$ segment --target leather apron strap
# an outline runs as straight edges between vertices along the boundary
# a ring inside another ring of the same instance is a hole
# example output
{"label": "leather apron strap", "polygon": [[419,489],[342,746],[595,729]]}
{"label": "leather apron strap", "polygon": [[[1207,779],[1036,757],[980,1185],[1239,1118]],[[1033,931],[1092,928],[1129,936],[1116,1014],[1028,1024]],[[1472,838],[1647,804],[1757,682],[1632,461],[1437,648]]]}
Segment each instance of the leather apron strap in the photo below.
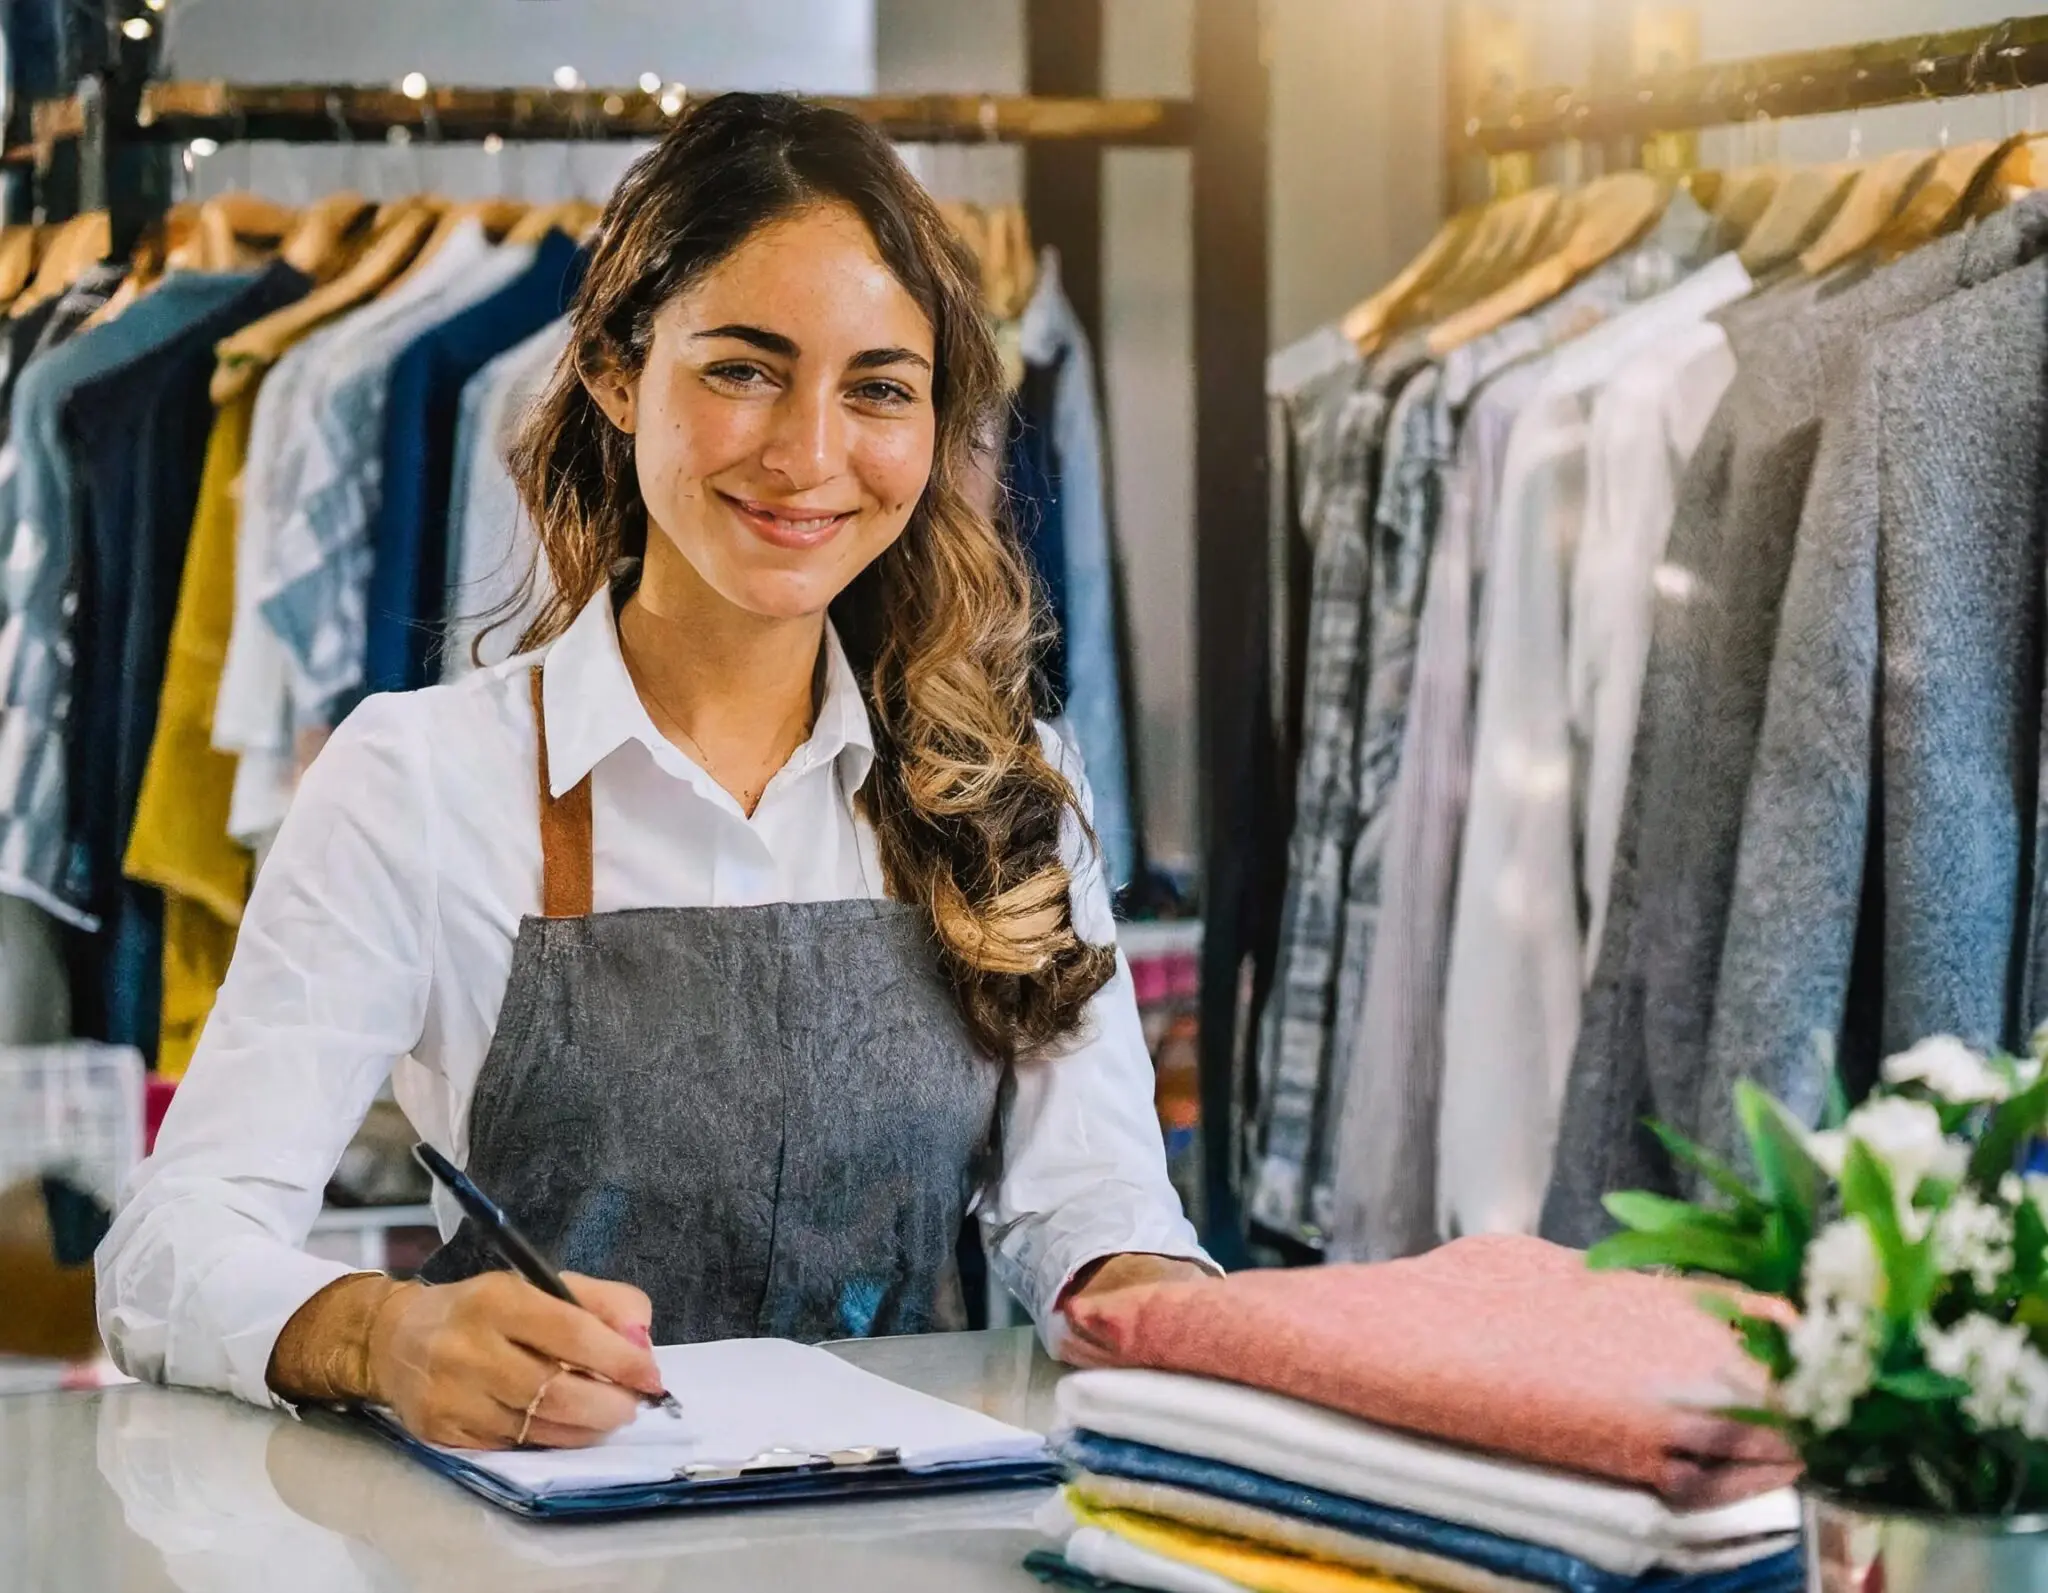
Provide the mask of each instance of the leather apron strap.
{"label": "leather apron strap", "polygon": [[559,798],[552,793],[549,771],[542,670],[538,665],[530,673],[536,733],[540,823],[543,869],[543,915],[550,920],[588,917],[594,909],[591,775],[587,775]]}

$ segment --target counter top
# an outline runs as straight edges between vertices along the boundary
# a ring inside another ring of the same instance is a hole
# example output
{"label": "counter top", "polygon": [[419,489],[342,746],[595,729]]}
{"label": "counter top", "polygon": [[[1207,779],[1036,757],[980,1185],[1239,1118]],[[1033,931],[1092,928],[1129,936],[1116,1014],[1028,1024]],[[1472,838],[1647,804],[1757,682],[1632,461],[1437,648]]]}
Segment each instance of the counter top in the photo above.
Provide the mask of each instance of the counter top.
{"label": "counter top", "polygon": [[[130,1385],[104,1392],[0,1397],[0,1585],[24,1593],[430,1593],[500,1593],[839,1590],[856,1593],[1024,1593],[1039,1586],[1020,1563],[1041,1541],[1031,1522],[1047,1491],[1017,1490],[925,1499],[854,1501],[579,1525],[527,1523],[497,1510],[338,1419],[317,1413],[300,1422],[222,1397]],[[889,1379],[1042,1432],[1049,1426],[1059,1371],[1025,1329],[833,1345],[846,1359]]]}

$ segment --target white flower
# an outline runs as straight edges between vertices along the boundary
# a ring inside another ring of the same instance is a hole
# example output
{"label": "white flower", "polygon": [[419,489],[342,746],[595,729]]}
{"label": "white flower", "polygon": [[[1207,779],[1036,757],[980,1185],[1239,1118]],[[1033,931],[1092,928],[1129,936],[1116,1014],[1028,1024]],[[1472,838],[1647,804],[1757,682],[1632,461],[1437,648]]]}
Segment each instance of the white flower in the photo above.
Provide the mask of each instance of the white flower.
{"label": "white flower", "polygon": [[1825,1434],[1847,1425],[1857,1400],[1870,1388],[1875,1371],[1876,1321],[1870,1310],[1830,1302],[1808,1311],[1790,1332],[1789,1343],[1795,1370],[1776,1390],[1781,1409]]}
{"label": "white flower", "polygon": [[1954,1105],[2004,1102],[2011,1094],[2011,1082],[1962,1041],[1949,1035],[1924,1039],[1909,1050],[1887,1059],[1882,1065],[1883,1082],[1893,1087],[1919,1083]]}
{"label": "white flower", "polygon": [[1922,1181],[1930,1176],[1959,1180],[1967,1170],[1970,1152],[1967,1144],[1944,1136],[1939,1115],[1931,1104],[1894,1097],[1880,1097],[1864,1103],[1851,1114],[1842,1130],[1847,1139],[1861,1143],[1889,1172],[1903,1213]]}
{"label": "white flower", "polygon": [[1868,1226],[1861,1219],[1849,1218],[1831,1224],[1812,1239],[1804,1256],[1804,1287],[1809,1307],[1845,1305],[1867,1310],[1879,1303],[1884,1281],[1882,1264]]}
{"label": "white flower", "polygon": [[2026,1328],[1973,1313],[1947,1332],[1925,1323],[1919,1332],[1929,1366],[1940,1374],[1966,1382],[1971,1390],[1962,1401],[1963,1412],[1980,1430],[2017,1430],[2037,1441],[2048,1438],[2048,1360],[2030,1346]]}
{"label": "white flower", "polygon": [[1839,1182],[1844,1168],[1849,1140],[1847,1134],[1840,1130],[1810,1132],[1806,1139],[1806,1148],[1810,1157],[1830,1178]]}
{"label": "white flower", "polygon": [[1964,1189],[1935,1218],[1934,1229],[1937,1264],[1945,1274],[1968,1274],[1978,1294],[1994,1295],[2015,1264],[2014,1229],[2010,1214],[2003,1208],[1986,1202]]}

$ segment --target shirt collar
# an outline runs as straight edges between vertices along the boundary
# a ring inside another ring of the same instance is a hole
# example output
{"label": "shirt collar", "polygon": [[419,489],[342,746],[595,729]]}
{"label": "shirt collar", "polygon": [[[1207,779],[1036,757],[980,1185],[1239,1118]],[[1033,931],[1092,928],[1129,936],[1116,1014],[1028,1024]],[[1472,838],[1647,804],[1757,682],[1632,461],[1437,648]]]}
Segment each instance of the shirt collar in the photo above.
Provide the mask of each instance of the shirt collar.
{"label": "shirt collar", "polygon": [[[710,778],[687,759],[656,729],[631,679],[620,648],[612,592],[609,585],[596,594],[544,656],[542,689],[551,794],[559,797],[586,777],[605,758],[629,742],[641,743],[661,767],[685,779]],[[850,793],[863,786],[875,760],[875,742],[862,690],[834,627],[826,624],[826,678],[818,719],[809,740],[792,756],[791,767],[801,773],[837,759],[845,787]]]}

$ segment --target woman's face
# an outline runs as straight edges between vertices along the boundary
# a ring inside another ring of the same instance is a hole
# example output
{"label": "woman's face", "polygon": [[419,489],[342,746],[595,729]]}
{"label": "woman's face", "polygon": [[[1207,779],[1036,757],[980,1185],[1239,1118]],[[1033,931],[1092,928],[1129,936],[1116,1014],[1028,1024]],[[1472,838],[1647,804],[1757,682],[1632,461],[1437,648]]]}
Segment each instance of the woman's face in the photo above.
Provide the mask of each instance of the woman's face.
{"label": "woman's face", "polygon": [[708,588],[742,611],[777,621],[821,614],[850,582],[901,535],[930,478],[935,447],[934,332],[924,314],[885,264],[857,211],[835,202],[814,207],[763,229],[658,313],[648,359],[637,379],[595,382],[592,389],[615,423],[634,435],[639,485],[650,516],[650,538],[665,537]]}

